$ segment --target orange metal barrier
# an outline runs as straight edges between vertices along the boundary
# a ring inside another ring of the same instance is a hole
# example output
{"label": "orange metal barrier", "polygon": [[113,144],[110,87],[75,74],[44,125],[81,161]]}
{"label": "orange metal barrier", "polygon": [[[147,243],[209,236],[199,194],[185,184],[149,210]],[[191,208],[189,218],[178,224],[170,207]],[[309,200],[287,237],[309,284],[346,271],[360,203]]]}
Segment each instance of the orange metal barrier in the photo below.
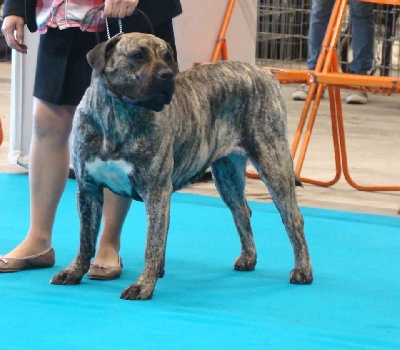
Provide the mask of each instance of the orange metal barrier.
{"label": "orange metal barrier", "polygon": [[309,75],[309,82],[328,85],[335,85],[347,89],[368,92],[375,94],[385,94],[389,95],[397,93],[400,93],[400,78],[396,78],[383,76],[372,76],[351,74],[339,73],[323,73],[311,72]]}
{"label": "orange metal barrier", "polygon": [[283,69],[279,69],[272,67],[263,67],[264,69],[269,71],[274,74],[274,75],[278,80],[281,84],[309,84],[310,80],[310,74],[314,72],[315,71],[307,70],[296,70],[292,69],[288,70]]}
{"label": "orange metal barrier", "polygon": [[[287,69],[283,71],[279,70],[275,72],[273,68],[264,67],[272,71],[281,83],[303,82],[302,78],[307,77],[307,83],[311,84],[298,125],[291,148],[292,157],[295,158],[300,145],[301,135],[303,139],[295,168],[296,173],[303,182],[326,187],[331,186],[338,182],[342,173],[349,184],[358,190],[365,191],[400,191],[400,186],[360,185],[353,180],[350,174],[347,157],[346,142],[340,93],[340,88],[370,92],[377,94],[381,93],[388,94],[400,93],[400,79],[390,77],[357,75],[340,73],[336,49],[342,24],[346,11],[348,0],[336,0],[323,42],[321,52],[314,71],[299,71]],[[324,87],[328,87],[335,162],[335,173],[332,179],[328,181],[323,181],[301,177],[300,175],[307,151],[322,95]],[[363,1],[400,6],[400,0],[360,0]],[[248,173],[247,177],[258,178],[258,177]],[[307,121],[307,128],[303,131]]]}
{"label": "orange metal barrier", "polygon": [[231,17],[235,4],[236,0],[229,0],[220,30],[216,43],[214,50],[212,55],[211,62],[215,62],[221,57],[222,60],[228,60],[227,46],[225,37],[226,35],[227,28],[228,28]]}
{"label": "orange metal barrier", "polygon": [[210,62],[195,62],[192,66],[196,66],[218,61],[219,59],[224,60],[228,60],[228,54],[227,45],[225,37],[236,1],[237,0],[228,0],[227,6],[222,22],[218,36],[214,48],[211,58]]}
{"label": "orange metal barrier", "polygon": [[[342,104],[340,96],[340,88],[355,90],[389,94],[400,93],[400,80],[396,78],[376,76],[368,76],[339,73],[339,68],[336,50],[337,43],[340,33],[340,29],[345,13],[348,0],[337,0],[335,5],[336,11],[332,13],[331,20],[325,38],[329,40],[329,46],[323,46],[322,56],[324,61],[321,71],[318,66],[315,71],[310,74],[310,79],[311,87],[300,120],[298,129],[292,147],[292,156],[294,157],[298,149],[300,137],[307,118],[310,107],[315,90],[317,89],[317,93],[314,100],[295,170],[302,181],[321,186],[330,186],[338,182],[342,172],[346,180],[350,185],[358,190],[367,191],[400,191],[400,186],[360,185],[353,180],[350,174],[347,156],[345,131],[343,119]],[[328,86],[330,106],[336,173],[331,181],[322,181],[300,177],[300,175],[309,143],[313,127],[322,95],[323,86]],[[374,2],[387,4],[400,5],[400,0],[375,0]]]}
{"label": "orange metal barrier", "polygon": [[[340,96],[340,88],[377,93],[391,94],[400,93],[400,79],[380,76],[368,76],[340,73],[336,50],[344,17],[347,10],[348,0],[336,0],[322,45],[321,51],[314,70],[279,69],[271,67],[263,67],[271,71],[282,84],[307,83],[310,87],[292,144],[291,153],[294,159],[300,146],[301,137],[303,137],[295,169],[296,173],[303,182],[328,187],[338,182],[342,173],[349,184],[356,189],[364,191],[400,191],[400,186],[371,186],[359,185],[351,178],[348,165],[342,107]],[[332,130],[332,136],[334,148],[335,166],[336,171],[332,179],[328,181],[323,181],[301,177],[301,173],[323,92],[324,87],[328,87]],[[229,0],[212,56],[211,63],[219,59],[228,60],[227,46],[225,36],[235,4],[235,0]],[[359,0],[361,1],[400,6],[400,0]],[[248,177],[259,178],[257,174],[246,173]],[[307,128],[303,130],[307,122]]]}

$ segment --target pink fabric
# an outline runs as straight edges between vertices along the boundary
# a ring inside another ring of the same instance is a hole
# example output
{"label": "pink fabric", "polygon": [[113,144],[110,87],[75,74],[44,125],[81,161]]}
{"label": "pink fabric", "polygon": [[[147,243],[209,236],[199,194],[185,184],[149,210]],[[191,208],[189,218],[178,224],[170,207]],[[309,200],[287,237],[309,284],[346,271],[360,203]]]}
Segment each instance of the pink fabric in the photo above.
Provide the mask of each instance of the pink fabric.
{"label": "pink fabric", "polygon": [[82,30],[92,32],[102,30],[104,30],[104,20],[102,17],[102,11],[95,11],[94,9],[98,8],[104,4],[104,0],[38,0],[36,10],[38,30],[41,35],[47,32],[48,27],[63,29],[71,27],[81,27]]}

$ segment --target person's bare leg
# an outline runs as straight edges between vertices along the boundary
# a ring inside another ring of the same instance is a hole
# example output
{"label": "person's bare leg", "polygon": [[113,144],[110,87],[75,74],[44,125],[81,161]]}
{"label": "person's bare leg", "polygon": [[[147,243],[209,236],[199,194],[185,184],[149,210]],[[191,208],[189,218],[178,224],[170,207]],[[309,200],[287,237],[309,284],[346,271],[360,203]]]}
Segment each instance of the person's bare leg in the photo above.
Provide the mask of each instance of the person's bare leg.
{"label": "person's bare leg", "polygon": [[[34,121],[30,151],[29,169],[30,191],[30,214],[31,224],[27,236],[16,248],[3,257],[8,258],[20,258],[41,253],[51,246],[52,230],[58,205],[68,177],[70,159],[69,150],[69,136],[71,131],[73,115],[76,107],[72,106],[55,106],[35,98],[34,102],[33,117]],[[100,241],[95,263],[107,266],[118,266],[118,256],[120,248],[120,237],[123,224],[132,200],[118,196],[105,189],[105,200],[103,213],[104,225],[103,231]]]}
{"label": "person's bare leg", "polygon": [[97,252],[93,264],[98,265],[114,267],[118,266],[120,245],[120,238],[123,224],[131,204],[131,199],[118,196],[108,190],[104,190],[103,226],[102,233],[100,238]]}
{"label": "person's bare leg", "polygon": [[4,257],[18,258],[41,253],[51,246],[52,230],[57,208],[67,180],[69,168],[69,146],[68,142],[72,124],[73,115],[75,110],[75,106],[57,106],[35,98],[33,112],[33,129],[30,149],[29,170],[30,194],[30,216],[31,224],[26,238],[13,250]]}

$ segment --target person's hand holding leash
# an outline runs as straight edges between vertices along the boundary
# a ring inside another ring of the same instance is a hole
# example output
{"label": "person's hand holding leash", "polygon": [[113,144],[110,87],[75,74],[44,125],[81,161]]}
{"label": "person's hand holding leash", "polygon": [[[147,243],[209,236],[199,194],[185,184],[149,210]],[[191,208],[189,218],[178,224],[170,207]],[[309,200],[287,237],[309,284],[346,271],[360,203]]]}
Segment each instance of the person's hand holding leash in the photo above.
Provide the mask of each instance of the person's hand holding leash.
{"label": "person's hand holding leash", "polygon": [[24,25],[25,23],[23,18],[19,16],[11,15],[12,16],[7,16],[4,20],[1,30],[4,35],[6,40],[9,47],[19,52],[27,54],[27,47],[24,43]]}
{"label": "person's hand holding leash", "polygon": [[138,4],[139,0],[105,0],[104,15],[108,17],[114,17],[123,18],[132,15]]}
{"label": "person's hand holding leash", "polygon": [[[5,18],[1,30],[4,35],[6,40],[9,47],[19,52],[27,54],[27,47],[24,43],[24,26],[25,22],[22,16],[10,15]],[[108,17],[116,17],[123,18],[132,15],[138,4],[139,0],[105,0],[104,15]]]}

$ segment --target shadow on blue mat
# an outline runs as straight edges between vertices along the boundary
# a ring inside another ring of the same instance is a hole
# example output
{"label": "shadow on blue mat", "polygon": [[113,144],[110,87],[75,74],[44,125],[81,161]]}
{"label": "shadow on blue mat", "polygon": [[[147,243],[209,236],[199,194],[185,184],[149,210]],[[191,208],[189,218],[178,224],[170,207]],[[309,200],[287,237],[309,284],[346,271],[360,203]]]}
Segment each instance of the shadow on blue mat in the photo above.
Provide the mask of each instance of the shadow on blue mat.
{"label": "shadow on blue mat", "polygon": [[[289,285],[289,272],[293,265],[291,247],[275,207],[271,204],[250,202],[253,213],[252,224],[258,250],[258,263],[255,272],[235,272],[232,267],[240,247],[230,213],[219,198],[177,193],[173,195],[165,277],[159,280],[152,300],[142,302],[120,300],[119,296],[124,288],[135,281],[143,267],[146,222],[143,203],[133,203],[124,229],[121,253],[124,261],[124,272],[119,280],[106,282],[90,281],[85,276],[80,286],[55,286],[48,283],[53,274],[68,265],[77,251],[79,226],[75,202],[76,182],[69,180],[60,205],[54,231],[54,246],[57,257],[56,267],[48,269],[0,275],[0,319],[0,349],[280,349],[400,349],[400,305],[399,301],[400,219],[389,217],[305,208],[301,208],[305,221],[305,229],[314,268],[314,284],[307,286]],[[13,248],[24,236],[29,224],[28,176],[0,174],[0,254]]]}

